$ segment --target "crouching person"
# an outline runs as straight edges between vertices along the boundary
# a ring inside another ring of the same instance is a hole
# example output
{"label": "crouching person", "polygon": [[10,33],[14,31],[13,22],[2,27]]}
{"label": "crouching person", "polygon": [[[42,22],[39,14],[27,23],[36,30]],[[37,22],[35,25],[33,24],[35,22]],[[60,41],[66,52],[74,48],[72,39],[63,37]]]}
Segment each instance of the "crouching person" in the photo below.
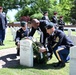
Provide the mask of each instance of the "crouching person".
{"label": "crouching person", "polygon": [[28,36],[28,33],[29,31],[27,27],[27,22],[23,21],[21,21],[20,26],[21,24],[21,28],[18,30],[17,30],[16,34],[15,43],[17,46],[17,55],[21,54],[20,53],[20,40],[23,38]]}
{"label": "crouching person", "polygon": [[[67,59],[70,51],[70,47],[74,45],[73,44],[71,40],[65,35],[65,33],[60,30],[56,30],[53,26],[53,24],[49,23],[50,24],[46,26],[46,30],[49,35],[49,42],[51,42],[51,46],[53,50],[53,52],[58,60],[58,61],[55,65],[54,63],[54,67],[64,67],[65,66],[65,62],[69,60]],[[46,51],[46,47],[45,49],[40,49],[40,52],[42,52]]]}

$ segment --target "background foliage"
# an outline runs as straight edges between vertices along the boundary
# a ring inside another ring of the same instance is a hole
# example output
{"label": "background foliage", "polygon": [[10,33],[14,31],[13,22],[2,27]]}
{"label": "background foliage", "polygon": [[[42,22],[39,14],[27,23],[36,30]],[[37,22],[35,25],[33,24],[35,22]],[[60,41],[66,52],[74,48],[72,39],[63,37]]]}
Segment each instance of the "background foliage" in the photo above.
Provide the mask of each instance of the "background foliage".
{"label": "background foliage", "polygon": [[[51,19],[51,15],[52,16],[54,11],[56,11],[58,14],[58,18],[60,15],[64,16],[64,20],[67,22],[70,22],[72,17],[72,19],[76,19],[76,17],[74,16],[76,12],[75,13],[76,9],[76,0],[0,0],[0,6],[3,6],[4,10],[4,12],[8,13],[6,12],[12,9],[14,9],[18,10],[18,12],[15,17],[18,22],[20,19],[20,17],[24,16],[28,16],[27,15],[32,17],[36,17],[40,19],[42,16],[41,14],[43,14],[43,12],[47,10],[49,14],[49,18]],[[35,15],[37,14],[40,14],[40,16]]]}

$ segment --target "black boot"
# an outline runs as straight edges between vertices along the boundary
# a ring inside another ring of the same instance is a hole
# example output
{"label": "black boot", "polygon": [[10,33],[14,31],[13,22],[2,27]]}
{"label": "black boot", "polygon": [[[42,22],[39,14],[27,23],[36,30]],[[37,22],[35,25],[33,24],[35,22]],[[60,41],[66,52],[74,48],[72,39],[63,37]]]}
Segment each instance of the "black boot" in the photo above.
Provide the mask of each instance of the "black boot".
{"label": "black boot", "polygon": [[19,57],[20,53],[20,48],[17,48],[17,54]]}
{"label": "black boot", "polygon": [[2,41],[0,41],[0,46],[2,46]]}
{"label": "black boot", "polygon": [[53,66],[56,67],[61,67],[59,68],[65,67],[65,63],[61,61],[58,62],[58,63]]}
{"label": "black boot", "polygon": [[0,46],[4,46],[3,42],[1,40],[0,42]]}

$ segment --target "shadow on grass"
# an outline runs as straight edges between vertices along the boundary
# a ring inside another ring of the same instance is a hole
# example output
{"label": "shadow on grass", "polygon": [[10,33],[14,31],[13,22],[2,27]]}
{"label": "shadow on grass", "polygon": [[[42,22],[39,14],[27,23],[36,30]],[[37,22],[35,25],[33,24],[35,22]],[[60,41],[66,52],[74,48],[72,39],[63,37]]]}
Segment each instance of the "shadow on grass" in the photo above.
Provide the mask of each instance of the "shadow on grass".
{"label": "shadow on grass", "polygon": [[2,66],[2,68],[8,68],[21,69],[44,69],[42,70],[51,69],[61,69],[59,68],[60,67],[56,68],[54,66],[55,63],[43,64],[35,64],[34,67],[29,67],[20,65],[20,59],[16,58],[19,57],[15,54],[11,54],[7,55],[0,57],[0,62]]}
{"label": "shadow on grass", "polygon": [[38,70],[42,69],[43,70],[52,69],[56,70],[57,69],[62,69],[60,67],[56,67],[58,68],[54,67],[55,63],[51,63],[53,64],[36,64],[32,67],[30,67],[19,65],[15,67],[11,67],[11,68],[18,69],[40,69]]}
{"label": "shadow on grass", "polygon": [[6,68],[13,67],[13,68],[19,65],[19,59],[17,59],[17,55],[15,54],[10,54],[0,57],[0,63],[1,65],[0,66],[2,66],[2,68]]}

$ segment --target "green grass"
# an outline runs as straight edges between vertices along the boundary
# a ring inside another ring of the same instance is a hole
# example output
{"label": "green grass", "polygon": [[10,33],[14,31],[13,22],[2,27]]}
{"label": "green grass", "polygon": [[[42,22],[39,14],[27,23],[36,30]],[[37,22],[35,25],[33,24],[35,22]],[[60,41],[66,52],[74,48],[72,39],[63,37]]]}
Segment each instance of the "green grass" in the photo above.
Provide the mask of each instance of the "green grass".
{"label": "green grass", "polygon": [[[71,35],[75,35],[76,37],[76,31],[72,31]],[[64,31],[67,36],[68,34],[68,32],[66,31]]]}
{"label": "green grass", "polygon": [[4,68],[0,69],[0,75],[69,75],[69,63],[66,63],[66,67],[62,68],[54,68],[53,65],[54,62],[57,62],[56,57],[55,59],[55,55],[52,60],[51,58],[51,60],[46,63],[48,64],[44,64],[40,65],[38,64],[31,68],[23,66],[19,66],[11,68]]}
{"label": "green grass", "polygon": [[[47,64],[42,64],[40,65],[38,64],[31,68],[19,65],[20,66],[8,68],[4,68],[0,69],[0,75],[69,75],[69,63],[66,63],[66,66],[63,68],[54,68],[53,65],[54,62],[57,62],[57,60],[53,54],[53,58],[49,61],[48,60]],[[10,28],[8,28],[8,30],[6,34],[6,38],[4,42],[5,46],[0,46],[0,50],[6,48],[16,47],[15,46],[15,42],[14,44],[13,38],[10,32]],[[39,37],[37,33],[34,35],[34,36],[39,39]],[[72,33],[75,35],[76,35],[76,32]],[[66,34],[68,33],[66,32],[65,32]]]}

